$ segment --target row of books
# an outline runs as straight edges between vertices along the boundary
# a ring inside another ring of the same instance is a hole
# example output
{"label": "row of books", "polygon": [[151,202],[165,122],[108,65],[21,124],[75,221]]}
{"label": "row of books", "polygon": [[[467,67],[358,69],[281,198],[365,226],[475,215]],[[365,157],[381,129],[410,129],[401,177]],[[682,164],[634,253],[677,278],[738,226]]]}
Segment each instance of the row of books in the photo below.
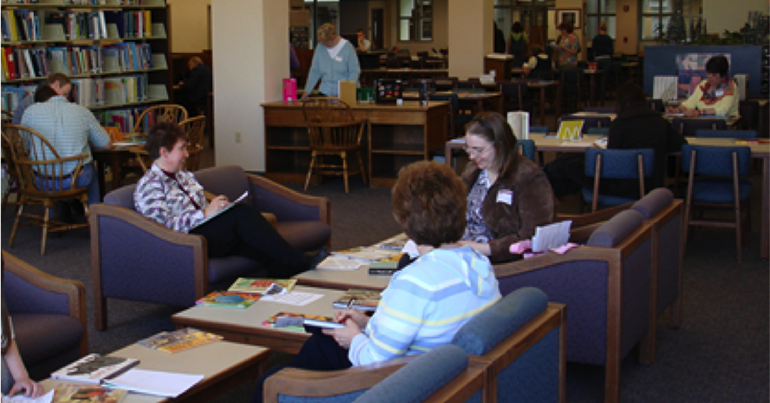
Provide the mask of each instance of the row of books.
{"label": "row of books", "polygon": [[21,86],[17,87],[7,86],[2,86],[2,110],[12,111],[15,110],[21,100],[25,98],[28,95],[34,94],[38,86],[31,86]]}
{"label": "row of books", "polygon": [[127,76],[104,78],[94,78],[72,79],[72,86],[71,101],[86,107],[92,107],[110,105],[119,105],[127,103],[141,102],[148,100],[147,81],[147,75],[134,75]]}
{"label": "row of books", "polygon": [[[102,126],[109,127],[117,127],[121,132],[126,133],[132,132],[139,118],[147,107],[130,108],[103,110],[94,112],[95,116]],[[157,114],[153,111],[145,115],[142,124],[141,132],[146,133],[150,131],[148,130],[158,122]]]}
{"label": "row of books", "polygon": [[51,73],[50,60],[46,55],[46,49],[42,48],[2,48],[2,66],[5,79],[9,80],[13,79],[28,78],[45,77]]}
{"label": "row of books", "polygon": [[38,14],[32,10],[4,10],[2,13],[2,35],[3,41],[34,41],[41,40],[40,27],[40,22]]}

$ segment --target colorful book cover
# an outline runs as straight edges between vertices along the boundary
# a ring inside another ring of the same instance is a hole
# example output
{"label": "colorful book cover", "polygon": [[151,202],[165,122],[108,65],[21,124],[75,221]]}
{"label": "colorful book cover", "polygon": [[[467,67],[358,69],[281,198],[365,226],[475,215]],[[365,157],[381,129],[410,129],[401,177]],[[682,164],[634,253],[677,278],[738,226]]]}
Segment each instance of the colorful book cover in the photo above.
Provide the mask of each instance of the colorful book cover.
{"label": "colorful book cover", "polygon": [[583,120],[565,120],[560,123],[557,135],[557,138],[561,140],[566,140],[570,141],[582,139],[582,135],[581,133],[584,122]]}
{"label": "colorful book cover", "polygon": [[358,247],[339,251],[332,252],[333,255],[339,255],[347,257],[347,258],[356,259],[369,262],[376,261],[382,261],[388,259],[396,259],[400,258],[400,252],[397,252],[391,249],[376,247]]}
{"label": "colorful book cover", "polygon": [[262,322],[262,325],[268,327],[301,332],[305,332],[304,324],[307,319],[316,323],[321,322],[332,324],[338,323],[331,317],[319,315],[304,314],[287,312],[279,312]]}
{"label": "colorful book cover", "polygon": [[276,284],[283,288],[288,292],[293,288],[297,281],[296,279],[278,279],[256,278],[238,278],[228,290],[230,292],[253,293],[263,294],[274,284]]}
{"label": "colorful book cover", "polygon": [[92,386],[69,384],[60,384],[55,386],[54,392],[53,403],[87,402],[110,403],[120,403],[129,391],[99,386]]}
{"label": "colorful book cover", "polygon": [[81,358],[74,362],[52,373],[50,378],[92,384],[100,384],[103,380],[117,375],[131,368],[139,363],[137,359],[108,356],[104,356],[94,353]]}
{"label": "colorful book cover", "polygon": [[260,298],[261,294],[251,293],[245,293],[222,291],[215,291],[196,301],[197,305],[243,309],[247,308]]}
{"label": "colorful book cover", "polygon": [[362,311],[375,311],[381,299],[381,293],[377,291],[361,289],[350,289],[340,298],[333,302],[334,309],[346,309],[350,308]]}
{"label": "colorful book cover", "polygon": [[174,353],[222,339],[221,336],[191,328],[184,328],[171,332],[162,332],[145,339],[139,340],[138,344],[150,348],[168,353]]}

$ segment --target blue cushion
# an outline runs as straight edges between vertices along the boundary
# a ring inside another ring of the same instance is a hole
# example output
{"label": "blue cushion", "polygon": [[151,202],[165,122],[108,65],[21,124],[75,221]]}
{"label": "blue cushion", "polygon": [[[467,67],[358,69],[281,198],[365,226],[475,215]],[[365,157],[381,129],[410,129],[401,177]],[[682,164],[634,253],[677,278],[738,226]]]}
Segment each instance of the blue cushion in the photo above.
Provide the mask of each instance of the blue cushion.
{"label": "blue cushion", "polygon": [[602,155],[602,161],[601,178],[630,179],[638,178],[638,155],[641,154],[644,167],[644,173],[645,177],[651,177],[653,173],[654,163],[654,150],[650,149],[609,149],[587,148],[585,155],[585,175],[589,177],[594,177],[596,166],[597,155]]}
{"label": "blue cushion", "polygon": [[451,345],[446,345],[438,347],[419,357],[412,362],[406,365],[373,387],[354,401],[356,403],[388,403],[392,402],[415,403],[422,402],[451,381],[467,368],[468,362],[468,356],[461,348]]}
{"label": "blue cushion", "polygon": [[468,321],[453,337],[452,344],[463,348],[468,354],[477,355],[484,355],[506,338],[515,332],[523,325],[546,309],[548,299],[545,293],[534,287],[525,287],[512,292],[489,308],[480,313]]}
{"label": "blue cushion", "polygon": [[620,243],[631,233],[641,226],[643,222],[643,218],[641,214],[634,210],[626,210],[617,214],[594,231],[586,244],[590,246],[609,247],[614,247]]}
{"label": "blue cushion", "polygon": [[531,161],[535,162],[535,157],[536,149],[535,145],[534,140],[528,139],[517,140],[517,147],[521,146],[521,153]]}
{"label": "blue cushion", "polygon": [[[633,202],[637,200],[636,198],[627,198],[618,196],[606,195],[602,195],[600,194],[598,198],[598,205],[607,207],[620,205]],[[584,201],[588,204],[593,204],[593,191],[590,189],[582,188],[582,193]]]}
{"label": "blue cushion", "polygon": [[[694,201],[712,203],[734,203],[734,193],[732,180],[713,178],[706,179],[697,179],[693,185],[692,197]],[[741,201],[746,200],[751,194],[752,188],[752,184],[749,180],[741,179],[739,183],[739,196]]]}
{"label": "blue cushion", "polygon": [[673,202],[674,196],[672,192],[665,188],[656,188],[650,192],[631,207],[636,211],[640,212],[645,219],[650,219]]}
{"label": "blue cushion", "polygon": [[735,152],[738,157],[738,170],[739,175],[745,175],[749,174],[751,151],[750,147],[744,146],[705,146],[686,144],[682,146],[681,155],[681,165],[682,171],[686,173],[690,172],[690,168],[693,151],[695,151],[696,161],[694,170],[696,174],[704,175],[733,176],[733,164],[732,156]]}
{"label": "blue cushion", "polygon": [[697,129],[695,133],[696,133],[696,137],[713,138],[732,138],[753,139],[757,138],[757,132],[753,130],[721,130],[701,129]]}

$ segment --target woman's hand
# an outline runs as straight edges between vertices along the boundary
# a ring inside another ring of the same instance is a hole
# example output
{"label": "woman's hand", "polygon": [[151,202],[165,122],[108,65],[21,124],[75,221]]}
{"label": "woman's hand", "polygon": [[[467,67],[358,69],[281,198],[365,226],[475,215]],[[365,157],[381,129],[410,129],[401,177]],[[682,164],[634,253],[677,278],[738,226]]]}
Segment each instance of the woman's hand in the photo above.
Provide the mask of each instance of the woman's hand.
{"label": "woman's hand", "polygon": [[300,99],[303,101],[308,99],[310,95],[310,93],[308,92],[304,92],[301,97]]}
{"label": "woman's hand", "polygon": [[347,319],[351,319],[359,328],[363,328],[367,325],[370,318],[365,314],[359,310],[351,309],[347,309],[343,310],[335,311],[335,320],[340,323],[344,323]]}
{"label": "woman's hand", "polygon": [[352,318],[347,318],[344,328],[330,329],[323,329],[323,333],[332,337],[333,337],[340,347],[345,349],[349,349],[352,341],[355,336],[362,333],[360,328]]}
{"label": "woman's hand", "polygon": [[211,201],[204,211],[204,217],[208,217],[216,213],[225,207],[230,204],[227,197],[224,195],[220,195],[211,200]]}
{"label": "woman's hand", "polygon": [[485,256],[491,256],[491,249],[488,243],[481,243],[473,241],[458,241],[458,244],[466,246],[469,246]]}
{"label": "woman's hand", "polygon": [[24,396],[33,398],[42,395],[44,391],[42,385],[33,381],[27,377],[15,381],[15,382],[9,393],[9,396],[12,396],[24,391]]}

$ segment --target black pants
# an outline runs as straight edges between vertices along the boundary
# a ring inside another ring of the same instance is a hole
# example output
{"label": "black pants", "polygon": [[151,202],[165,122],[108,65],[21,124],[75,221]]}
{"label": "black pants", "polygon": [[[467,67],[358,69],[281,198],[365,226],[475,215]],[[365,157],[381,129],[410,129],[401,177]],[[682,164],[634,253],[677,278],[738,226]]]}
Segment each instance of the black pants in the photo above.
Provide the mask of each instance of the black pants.
{"label": "black pants", "polygon": [[229,210],[189,232],[204,236],[207,241],[209,257],[221,257],[235,255],[247,257],[259,262],[265,267],[271,277],[282,278],[287,278],[309,269],[310,263],[303,253],[290,246],[261,214],[253,208],[242,204],[237,204]]}
{"label": "black pants", "polygon": [[560,198],[567,195],[578,192],[584,187],[589,189],[593,187],[593,179],[589,178],[584,175],[584,155],[580,154],[562,154],[553,161],[547,164],[544,169],[556,197]]}
{"label": "black pants", "polygon": [[263,391],[264,383],[267,378],[284,368],[289,367],[321,371],[327,371],[345,369],[352,367],[352,363],[348,360],[348,350],[340,347],[332,337],[323,334],[317,328],[313,328],[318,332],[314,331],[313,335],[306,341],[299,353],[288,366],[278,366],[271,368],[259,378],[255,390],[251,403],[261,403],[263,400]]}

